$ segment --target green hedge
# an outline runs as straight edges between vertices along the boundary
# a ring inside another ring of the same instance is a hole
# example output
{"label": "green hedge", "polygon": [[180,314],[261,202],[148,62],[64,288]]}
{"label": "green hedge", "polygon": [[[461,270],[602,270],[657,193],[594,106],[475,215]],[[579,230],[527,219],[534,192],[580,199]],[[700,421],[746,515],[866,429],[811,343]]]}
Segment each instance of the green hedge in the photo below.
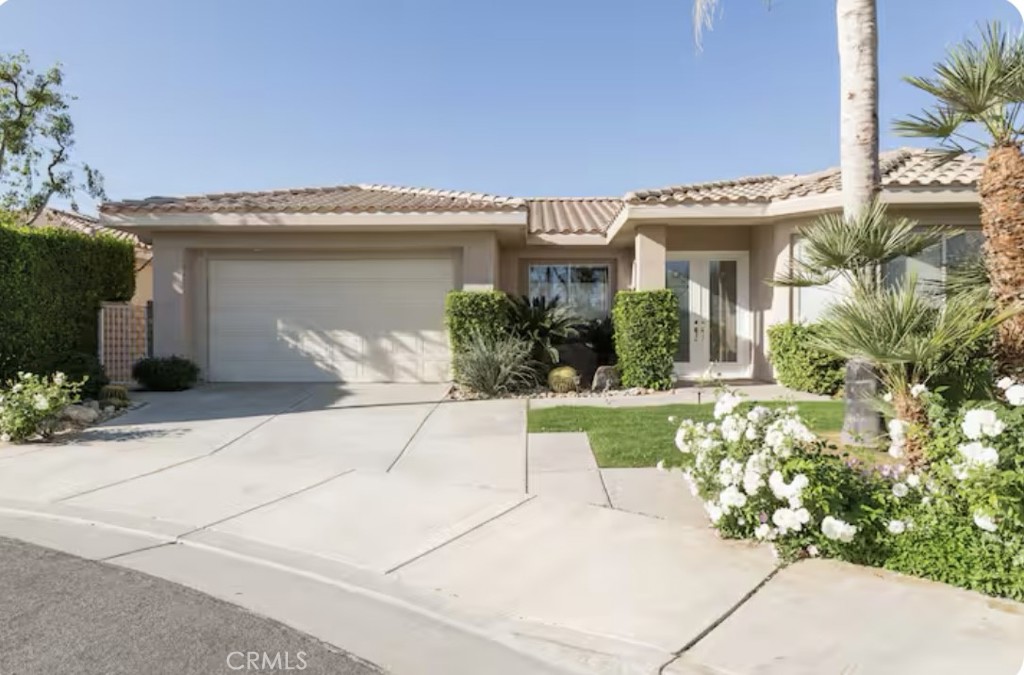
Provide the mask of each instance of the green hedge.
{"label": "green hedge", "polygon": [[617,294],[613,310],[614,342],[623,386],[668,389],[674,384],[673,369],[679,338],[678,302],[673,292],[669,290],[623,291]]}
{"label": "green hedge", "polygon": [[0,381],[10,379],[20,370],[37,372],[70,353],[77,352],[94,355],[97,351],[98,310],[102,301],[128,301],[134,293],[134,250],[130,243],[108,236],[93,237],[60,228],[27,228],[0,223]]}
{"label": "green hedge", "polygon": [[451,350],[453,355],[464,351],[472,334],[478,331],[483,337],[492,339],[507,333],[509,329],[508,299],[504,293],[499,291],[450,291],[446,298],[445,318]]}
{"label": "green hedge", "polygon": [[845,364],[842,359],[813,346],[816,326],[796,323],[783,323],[769,327],[768,334],[770,351],[769,360],[775,369],[778,382],[794,390],[824,395],[835,395],[843,386],[845,374]]}

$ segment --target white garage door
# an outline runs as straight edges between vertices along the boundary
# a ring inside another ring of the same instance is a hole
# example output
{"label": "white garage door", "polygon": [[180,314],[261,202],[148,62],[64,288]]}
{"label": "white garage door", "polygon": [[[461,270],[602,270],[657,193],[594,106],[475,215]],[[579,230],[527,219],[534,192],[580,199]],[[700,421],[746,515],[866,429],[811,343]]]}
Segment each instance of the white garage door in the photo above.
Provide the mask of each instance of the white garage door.
{"label": "white garage door", "polygon": [[451,258],[427,259],[293,260],[214,260],[209,265],[209,380],[226,382],[267,381],[430,382],[447,381],[450,359],[444,323],[444,300],[453,283]]}

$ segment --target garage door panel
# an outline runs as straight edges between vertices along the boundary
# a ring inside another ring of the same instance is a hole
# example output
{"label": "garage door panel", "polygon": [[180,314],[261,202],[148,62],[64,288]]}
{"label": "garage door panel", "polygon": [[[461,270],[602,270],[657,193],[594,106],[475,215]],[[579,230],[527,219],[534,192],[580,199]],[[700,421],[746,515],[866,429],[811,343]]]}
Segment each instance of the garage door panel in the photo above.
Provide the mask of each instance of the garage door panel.
{"label": "garage door panel", "polygon": [[250,261],[210,261],[210,331],[209,354],[211,379],[222,381],[444,381],[449,378],[450,360],[443,318],[445,293],[452,287],[452,261],[448,259],[416,260]]}

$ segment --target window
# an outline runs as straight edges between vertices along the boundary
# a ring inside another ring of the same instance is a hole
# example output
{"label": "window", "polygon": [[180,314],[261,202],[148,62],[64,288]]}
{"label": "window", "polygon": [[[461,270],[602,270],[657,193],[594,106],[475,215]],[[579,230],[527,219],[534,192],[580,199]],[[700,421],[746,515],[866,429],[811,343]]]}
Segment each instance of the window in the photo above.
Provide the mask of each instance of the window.
{"label": "window", "polygon": [[610,270],[608,265],[587,265],[531,264],[528,269],[528,294],[531,298],[542,297],[549,301],[557,299],[561,305],[570,307],[584,319],[604,318],[609,314],[610,292]]}
{"label": "window", "polygon": [[[979,230],[969,230],[950,237],[945,237],[943,241],[913,257],[896,259],[885,266],[884,281],[887,287],[893,288],[899,285],[910,275],[916,276],[920,289],[927,292],[932,291],[944,280],[949,269],[968,261],[980,255],[984,236]],[[794,316],[800,321],[813,322],[820,318],[828,306],[843,295],[841,282],[830,286],[802,288],[795,289],[796,306]],[[801,241],[797,238],[794,242],[795,257],[799,257]]]}

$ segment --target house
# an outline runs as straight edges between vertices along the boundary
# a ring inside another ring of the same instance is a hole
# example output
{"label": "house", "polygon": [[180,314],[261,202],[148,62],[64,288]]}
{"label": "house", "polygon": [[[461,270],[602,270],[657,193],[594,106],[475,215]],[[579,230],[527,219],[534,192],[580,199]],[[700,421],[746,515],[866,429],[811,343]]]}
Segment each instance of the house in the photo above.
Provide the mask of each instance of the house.
{"label": "house", "polygon": [[134,234],[104,226],[99,219],[79,213],[47,207],[32,225],[39,227],[57,227],[76,231],[91,236],[101,233],[131,242],[135,250],[135,292],[131,300],[131,304],[144,305],[153,299],[152,247]]}
{"label": "house", "polygon": [[[797,246],[796,228],[823,213],[840,210],[840,171],[833,169],[809,175],[765,176],[635,191],[618,198],[516,198],[464,192],[371,185],[141,199],[102,205],[101,222],[151,243],[154,251],[155,353],[184,355],[197,361],[210,381],[436,381],[448,379],[449,357],[443,319],[445,293],[451,289],[500,289],[511,293],[562,298],[584,316],[606,316],[616,292],[623,289],[673,289],[679,300],[682,327],[676,367],[681,378],[697,376],[712,366],[725,377],[771,379],[772,370],[767,360],[766,329],[774,323],[811,318],[820,308],[822,291],[779,288],[763,283],[787,267]],[[901,265],[940,274],[948,260],[977,243],[980,162],[969,156],[938,167],[923,151],[905,149],[883,154],[883,199],[897,213],[930,225],[953,225],[969,231],[921,258]]]}

